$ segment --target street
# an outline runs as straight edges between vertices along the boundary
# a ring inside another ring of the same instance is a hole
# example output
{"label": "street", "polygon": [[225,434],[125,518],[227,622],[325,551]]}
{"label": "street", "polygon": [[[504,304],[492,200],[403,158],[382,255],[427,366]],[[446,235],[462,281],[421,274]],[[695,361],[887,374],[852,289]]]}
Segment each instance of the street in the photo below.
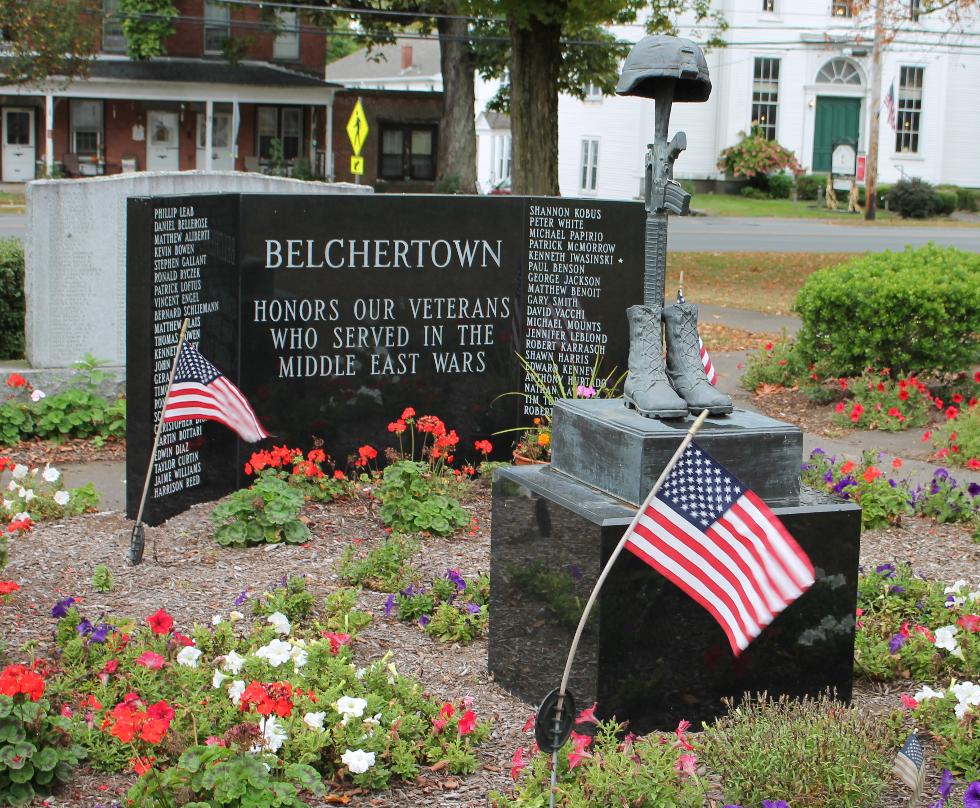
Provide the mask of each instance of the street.
{"label": "street", "polygon": [[22,240],[25,234],[26,228],[26,214],[0,214],[0,237],[15,237]]}

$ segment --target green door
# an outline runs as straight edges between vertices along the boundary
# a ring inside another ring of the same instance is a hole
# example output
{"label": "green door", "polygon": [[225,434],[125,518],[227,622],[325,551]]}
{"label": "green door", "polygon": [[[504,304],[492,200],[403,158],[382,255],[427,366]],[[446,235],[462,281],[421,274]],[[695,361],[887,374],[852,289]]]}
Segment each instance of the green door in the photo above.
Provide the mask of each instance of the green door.
{"label": "green door", "polygon": [[818,96],[816,103],[816,115],[813,156],[813,172],[830,172],[833,144],[839,141],[850,141],[857,146],[859,135],[859,122],[861,103],[860,98]]}

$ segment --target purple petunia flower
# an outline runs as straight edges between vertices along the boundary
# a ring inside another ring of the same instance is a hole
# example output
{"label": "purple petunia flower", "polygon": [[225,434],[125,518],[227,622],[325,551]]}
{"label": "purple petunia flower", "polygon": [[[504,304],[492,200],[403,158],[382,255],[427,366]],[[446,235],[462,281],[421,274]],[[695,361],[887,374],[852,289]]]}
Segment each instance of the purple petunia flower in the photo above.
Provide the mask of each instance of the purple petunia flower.
{"label": "purple petunia flower", "polygon": [[965,808],[980,808],[980,780],[972,782],[967,788],[964,794],[964,804]]}
{"label": "purple petunia flower", "polygon": [[86,636],[93,633],[94,627],[90,621],[84,617],[76,628],[76,631],[82,636]]}
{"label": "purple petunia flower", "polygon": [[466,588],[466,583],[458,570],[454,569],[448,569],[444,577],[456,585],[457,589],[462,590]]}
{"label": "purple petunia flower", "polygon": [[234,603],[235,606],[240,606],[249,600],[249,596],[247,588],[243,589],[239,596],[235,598]]}
{"label": "purple petunia flower", "polygon": [[421,586],[417,591],[414,586],[415,585],[411,584],[400,592],[402,595],[408,598],[414,597],[416,594],[420,594],[423,592],[423,588]]}
{"label": "purple petunia flower", "polygon": [[113,627],[109,624],[105,623],[100,623],[95,627],[91,633],[90,642],[101,644],[105,642],[109,634],[113,631]]}
{"label": "purple petunia flower", "polygon": [[899,585],[895,585],[889,588],[889,594],[903,594],[907,591],[905,588]]}
{"label": "purple petunia flower", "polygon": [[463,604],[466,611],[472,614],[476,614],[480,612],[480,606],[474,603],[469,603]]}
{"label": "purple petunia flower", "polygon": [[900,633],[896,633],[891,639],[889,645],[890,654],[896,654],[903,647],[908,637]]}
{"label": "purple petunia flower", "polygon": [[941,781],[938,787],[937,792],[944,802],[949,799],[950,794],[954,780],[952,773],[949,769],[944,769],[941,777]]}
{"label": "purple petunia flower", "polygon": [[57,602],[51,609],[51,616],[58,619],[66,617],[70,608],[77,600],[73,597],[69,597]]}
{"label": "purple petunia flower", "polygon": [[923,611],[926,609],[925,602],[921,599],[917,601],[915,605],[918,610]]}
{"label": "purple petunia flower", "polygon": [[896,481],[894,479],[890,478],[889,477],[888,483],[893,489],[897,489],[898,486]]}
{"label": "purple petunia flower", "polygon": [[825,451],[823,449],[819,448],[814,448],[811,452],[811,457],[815,455],[825,455]]}
{"label": "purple petunia flower", "polygon": [[949,478],[949,472],[944,468],[939,467],[935,471],[933,477],[937,480],[944,480]]}
{"label": "purple petunia flower", "polygon": [[583,577],[583,573],[580,567],[573,563],[567,563],[561,568],[565,571],[575,580],[581,580]]}
{"label": "purple petunia flower", "polygon": [[885,579],[895,577],[896,566],[892,563],[884,563],[886,564],[881,564],[876,567],[875,572],[882,575]]}
{"label": "purple petunia flower", "polygon": [[975,482],[971,482],[968,487],[968,492],[971,497],[977,497],[980,493],[980,483]]}
{"label": "purple petunia flower", "polygon": [[844,490],[848,487],[857,485],[854,477],[849,475],[842,478],[834,487],[833,492],[843,496],[846,498],[849,494]]}
{"label": "purple petunia flower", "polygon": [[394,609],[396,601],[395,595],[393,594],[389,594],[384,606],[385,616],[390,617],[393,609]]}
{"label": "purple petunia flower", "polygon": [[783,800],[763,800],[762,803],[763,808],[790,808],[787,802]]}
{"label": "purple petunia flower", "polygon": [[420,627],[426,627],[429,623],[431,618],[427,615],[422,615],[418,621]]}
{"label": "purple petunia flower", "polygon": [[829,484],[833,482],[834,478],[833,470],[828,470],[823,476],[824,481]]}

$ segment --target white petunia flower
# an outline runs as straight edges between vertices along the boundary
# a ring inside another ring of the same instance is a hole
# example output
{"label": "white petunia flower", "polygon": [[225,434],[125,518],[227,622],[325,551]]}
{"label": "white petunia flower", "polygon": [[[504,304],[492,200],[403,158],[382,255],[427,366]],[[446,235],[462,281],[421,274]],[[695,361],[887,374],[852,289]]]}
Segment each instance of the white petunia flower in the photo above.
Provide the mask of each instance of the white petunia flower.
{"label": "white petunia flower", "polygon": [[953,584],[949,586],[944,589],[944,594],[958,594],[960,590],[966,587],[967,583],[965,579],[960,579]]}
{"label": "white petunia flower", "polygon": [[966,703],[958,702],[954,707],[954,712],[958,720],[962,720],[966,714],[966,713],[970,711],[970,707]]}
{"label": "white petunia flower", "polygon": [[273,639],[266,645],[258,649],[254,654],[257,657],[267,660],[272,667],[278,667],[283,664],[291,658],[293,648],[289,643],[278,639]]}
{"label": "white petunia flower", "polygon": [[278,634],[285,636],[289,635],[291,628],[290,622],[286,616],[280,612],[275,612],[268,616],[267,620],[274,628]]}
{"label": "white petunia flower", "polygon": [[15,464],[11,472],[12,476],[14,480],[20,480],[27,476],[29,470],[27,466],[22,464]]}
{"label": "white petunia flower", "polygon": [[64,507],[69,503],[70,499],[70,493],[64,490],[60,490],[53,495],[53,499],[55,503],[62,507]]}
{"label": "white petunia flower", "polygon": [[11,478],[7,486],[7,490],[12,492],[18,489],[19,485],[17,481]]}
{"label": "white petunia flower", "polygon": [[34,389],[31,394],[31,400],[35,403],[46,397],[46,394],[42,391],[38,389]]}
{"label": "white petunia flower", "polygon": [[380,726],[382,717],[382,714],[378,713],[372,717],[364,718],[363,723],[368,729],[368,735],[372,736],[376,727]]}
{"label": "white petunia flower", "polygon": [[49,483],[54,483],[59,479],[61,475],[60,471],[50,465],[46,465],[42,475],[44,480]]}
{"label": "white petunia flower", "polygon": [[935,641],[934,645],[939,648],[949,651],[951,655],[960,655],[956,652],[962,653],[959,648],[955,636],[958,631],[957,626],[945,626],[937,629],[935,633]]}
{"label": "white petunia flower", "polygon": [[223,621],[223,616],[219,614],[212,615],[211,622],[212,626],[216,626],[220,625]]}
{"label": "white petunia flower", "polygon": [[23,511],[25,512],[18,512],[12,517],[12,521],[22,521],[31,518],[29,512]]}
{"label": "white petunia flower", "polygon": [[237,706],[240,704],[240,699],[246,688],[246,683],[242,680],[233,680],[232,684],[229,686],[227,691],[229,696],[233,703]]}
{"label": "white petunia flower", "polygon": [[219,670],[215,670],[212,679],[212,687],[216,689],[221,687],[224,680],[228,678],[226,675]]}
{"label": "white petunia flower", "polygon": [[275,752],[281,747],[283,743],[288,737],[285,731],[280,725],[275,716],[269,716],[264,720],[263,727],[264,747],[270,751]]}
{"label": "white petunia flower", "polygon": [[246,659],[233,650],[226,655],[221,668],[228,673],[236,675],[240,672]]}
{"label": "white petunia flower", "polygon": [[324,710],[319,712],[309,712],[304,715],[303,719],[304,723],[312,729],[323,731],[324,729],[324,720],[326,716],[326,712]]}
{"label": "white petunia flower", "polygon": [[35,498],[35,492],[31,489],[27,489],[23,495],[25,502],[29,502]]}
{"label": "white petunia flower", "polygon": [[367,700],[360,698],[343,696],[334,705],[336,710],[347,718],[353,717],[358,718],[362,716],[367,705]]}
{"label": "white petunia flower", "polygon": [[920,702],[927,699],[936,698],[941,699],[945,697],[945,693],[941,691],[937,691],[926,685],[922,689],[915,693],[913,697],[916,701]]}
{"label": "white petunia flower", "polygon": [[355,673],[355,678],[359,680],[363,679],[367,672],[367,668],[361,667],[360,668],[356,668]]}
{"label": "white petunia flower", "polygon": [[9,512],[13,510],[14,504],[14,500],[3,499],[3,508]]}
{"label": "white petunia flower", "polygon": [[959,702],[968,705],[980,705],[980,685],[969,681],[965,681],[954,684],[950,689]]}
{"label": "white petunia flower", "polygon": [[198,660],[202,652],[198,649],[192,646],[185,646],[178,654],[176,658],[177,663],[181,665],[194,668],[198,667]]}
{"label": "white petunia flower", "polygon": [[354,750],[346,749],[341,758],[342,761],[353,774],[360,774],[366,772],[375,762],[375,753],[361,750]]}
{"label": "white petunia flower", "polygon": [[241,611],[234,610],[229,613],[229,620],[233,623],[238,622],[244,619],[244,615]]}
{"label": "white petunia flower", "polygon": [[308,659],[308,655],[306,651],[300,647],[294,647],[291,656],[293,663],[295,669],[299,669],[306,665]]}

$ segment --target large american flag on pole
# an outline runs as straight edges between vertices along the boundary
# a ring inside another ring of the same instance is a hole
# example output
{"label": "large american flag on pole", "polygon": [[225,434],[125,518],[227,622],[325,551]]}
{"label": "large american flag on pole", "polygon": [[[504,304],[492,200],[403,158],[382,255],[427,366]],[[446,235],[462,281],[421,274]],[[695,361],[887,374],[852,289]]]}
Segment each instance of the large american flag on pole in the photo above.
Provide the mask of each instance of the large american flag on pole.
{"label": "large american flag on pole", "polygon": [[[717,375],[709,356],[699,333],[698,337],[699,355],[708,380],[712,385],[716,384]],[[676,303],[683,304],[685,300],[682,290],[679,288]]]}
{"label": "large american flag on pole", "polygon": [[896,112],[894,86],[894,82],[893,80],[885,97],[884,103],[887,110],[887,119],[890,127],[893,131],[897,131]]}
{"label": "large american flag on pole", "polygon": [[624,546],[693,598],[711,614],[724,631],[736,656],[785,608],[814,583],[814,570],[808,557],[765,503],[695,443],[691,443],[665,480],[661,488],[642,513]]}
{"label": "large american flag on pole", "polygon": [[228,426],[247,442],[256,442],[268,436],[248,402],[239,389],[226,378],[188,342],[183,342],[170,391],[164,405],[163,418],[164,422],[200,419],[213,420]]}

